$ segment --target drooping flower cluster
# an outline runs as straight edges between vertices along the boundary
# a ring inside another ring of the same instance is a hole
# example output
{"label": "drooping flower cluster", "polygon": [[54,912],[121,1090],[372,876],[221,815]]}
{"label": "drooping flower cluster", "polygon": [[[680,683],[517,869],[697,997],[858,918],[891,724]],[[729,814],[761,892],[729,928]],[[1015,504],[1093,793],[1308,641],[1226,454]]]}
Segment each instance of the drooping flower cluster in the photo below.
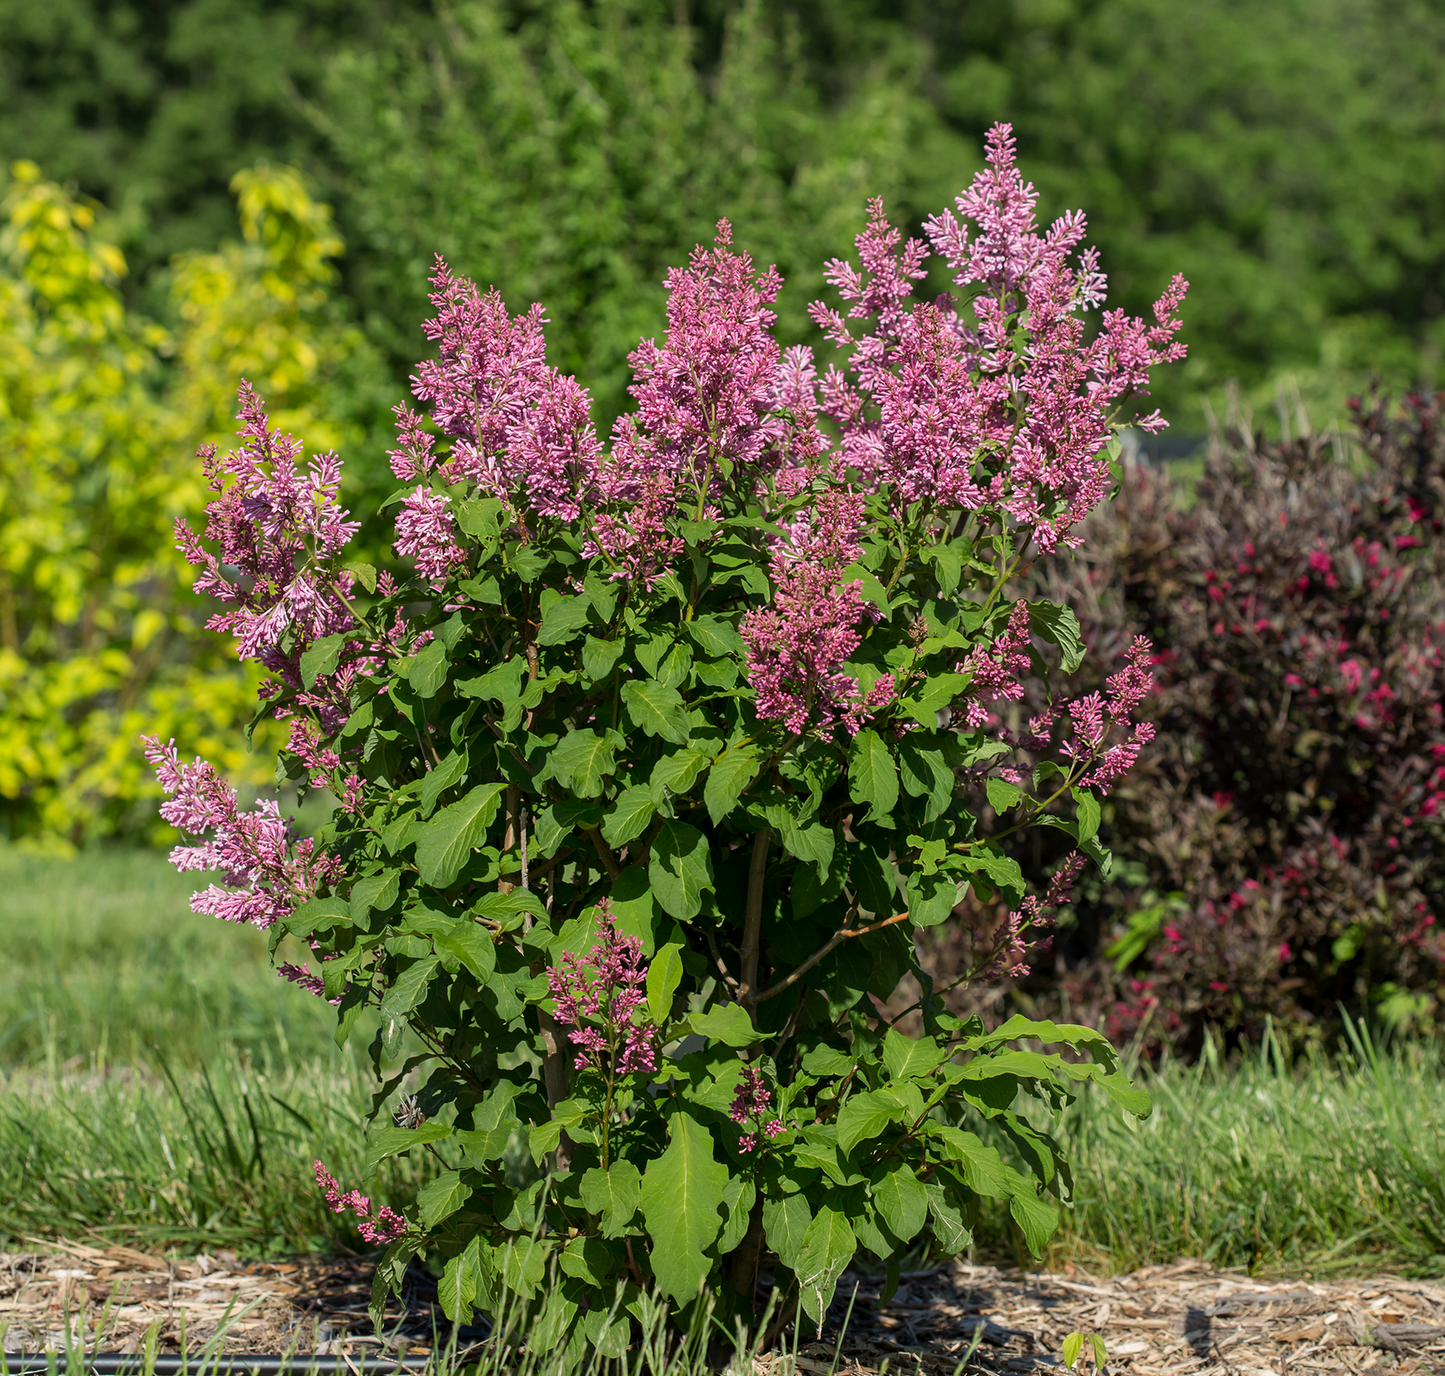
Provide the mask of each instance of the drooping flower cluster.
{"label": "drooping flower cluster", "polygon": [[569,1028],[568,1039],[580,1050],[574,1061],[579,1069],[608,1067],[618,1075],[655,1069],[656,1031],[650,1024],[633,1022],[633,1013],[646,1003],[645,985],[647,973],[640,941],[635,936],[618,934],[607,898],[598,905],[602,919],[600,940],[584,958],[564,952],[560,965],[548,970],[548,986],[555,1003],[554,1021]]}
{"label": "drooping flower cluster", "polygon": [[373,1245],[385,1245],[404,1235],[409,1230],[405,1218],[384,1204],[373,1213],[371,1200],[356,1189],[343,1193],[339,1184],[326,1169],[322,1161],[316,1160],[314,1164],[316,1183],[325,1193],[327,1206],[335,1214],[343,1216],[349,1209],[356,1214],[359,1232],[364,1240]]}
{"label": "drooping flower cluster", "polygon": [[1077,850],[1069,855],[1052,876],[1046,895],[1042,900],[1032,894],[1025,896],[1019,909],[1011,911],[1001,925],[992,933],[990,953],[983,962],[975,978],[985,980],[1023,977],[1029,970],[1026,959],[1030,947],[1036,945],[1040,934],[1052,924],[1059,908],[1068,903],[1077,879],[1085,864],[1085,856]]}
{"label": "drooping flower cluster", "polygon": [[[958,217],[947,211],[924,226],[934,250],[948,262],[972,307],[970,322],[950,299],[909,307],[910,284],[924,275],[927,249],[916,239],[903,244],[875,201],[868,226],[857,240],[861,270],[835,260],[827,277],[851,306],[847,318],[819,302],[811,308],[815,320],[850,356],[850,375],[832,371],[822,387],[825,409],[842,431],[842,452],[863,481],[889,485],[899,508],[920,499],[967,511],[995,505],[1028,529],[1041,552],[1078,541],[1069,532],[1106,494],[1109,476],[1104,450],[1114,407],[1125,395],[1145,393],[1150,365],[1183,357],[1177,312],[1188,284],[1177,276],[1154,307],[1155,325],[1110,310],[1098,337],[1087,342],[1080,312],[1101,302],[1105,283],[1092,249],[1070,261],[1085,232],[1084,216],[1071,212],[1041,235],[1036,232],[1036,194],[1016,170],[1010,126],[997,124],[987,137],[989,166],[957,200]],[[872,328],[855,337],[848,320],[872,319]],[[1135,421],[1148,430],[1164,425],[1157,412]]]}
{"label": "drooping flower cluster", "polygon": [[744,1153],[750,1153],[756,1149],[759,1133],[770,1139],[778,1137],[785,1130],[782,1120],[771,1113],[771,1094],[759,1069],[749,1066],[742,1071],[736,1096],[731,1104],[729,1116],[734,1123],[750,1127],[740,1138],[739,1149]]}
{"label": "drooping flower cluster", "polygon": [[334,882],[341,876],[336,858],[319,854],[311,838],[297,839],[274,800],[262,800],[252,812],[238,809],[236,791],[219,778],[213,766],[200,760],[182,764],[173,741],[164,746],[153,736],[144,740],[146,753],[168,798],[160,807],[161,817],[189,837],[204,838],[196,844],[176,846],[171,853],[171,862],[179,871],[219,870],[227,889],[214,884],[191,897],[192,910],[232,922],[247,922],[265,931],[315,895],[320,884]]}
{"label": "drooping flower cluster", "polygon": [[840,572],[859,555],[858,531],[864,505],[861,495],[839,489],[819,496],[811,511],[800,516],[773,549],[769,570],[776,590],[772,607],[749,611],[739,624],[750,677],[755,690],[758,717],[781,721],[798,736],[811,726],[823,730],[838,722],[853,736],[869,714],[890,702],[896,693],[892,675],[882,675],[865,695],[856,678],[839,670],[862,641],[862,626],[879,615],[875,607],[861,598],[861,580],[840,583]]}
{"label": "drooping flower cluster", "polygon": [[176,522],[177,548],[200,571],[193,588],[234,608],[211,616],[207,628],[237,635],[240,658],[257,660],[278,678],[272,696],[284,685],[298,691],[297,703],[318,709],[328,732],[337,729],[346,718],[345,691],[358,666],[354,658],[309,690],[302,690],[300,655],[319,639],[352,629],[356,622],[347,605],[354,579],[338,562],[359,526],[338,503],[342,464],[334,452],[314,457],[304,472],[298,466],[301,442],[269,425],[264,404],[248,383],[241,383],[239,447],[218,461],[211,445],[201,451],[210,488],[218,496],[208,505],[205,538],[217,551],[208,550],[183,519]]}

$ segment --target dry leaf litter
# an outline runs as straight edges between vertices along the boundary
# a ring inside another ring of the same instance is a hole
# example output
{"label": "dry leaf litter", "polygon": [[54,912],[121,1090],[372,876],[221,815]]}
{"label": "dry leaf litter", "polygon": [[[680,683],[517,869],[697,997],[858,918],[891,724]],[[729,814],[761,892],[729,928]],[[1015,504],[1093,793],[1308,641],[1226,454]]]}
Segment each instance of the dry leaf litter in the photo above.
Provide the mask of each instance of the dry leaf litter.
{"label": "dry leaf litter", "polygon": [[[844,1275],[821,1340],[803,1343],[795,1357],[803,1376],[868,1376],[884,1368],[901,1376],[951,1376],[966,1357],[968,1371],[1004,1376],[1061,1368],[1060,1345],[1069,1332],[1101,1333],[1108,1347],[1108,1372],[1123,1376],[1207,1373],[1211,1376],[1357,1376],[1370,1370],[1445,1376],[1445,1285],[1390,1276],[1323,1283],[1260,1281],[1194,1260],[1108,1278],[1030,1273],[963,1264],[905,1275],[897,1293],[880,1305],[878,1278]],[[221,1349],[231,1353],[304,1352],[356,1355],[381,1350],[419,1355],[451,1339],[431,1278],[418,1267],[408,1272],[403,1300],[389,1305],[383,1338],[376,1338],[366,1314],[373,1265],[362,1258],[243,1262],[227,1252],[164,1260],[122,1247],[51,1243],[34,1252],[0,1254],[0,1318],[5,1350],[34,1352],[64,1344],[67,1323],[93,1347],[97,1326],[104,1322],[103,1349],[137,1353],[154,1325],[161,1351],[196,1350],[225,1328]],[[754,1359],[756,1376],[786,1376],[794,1357],[780,1352]],[[487,1329],[480,1325],[457,1333],[462,1350],[482,1341]]]}

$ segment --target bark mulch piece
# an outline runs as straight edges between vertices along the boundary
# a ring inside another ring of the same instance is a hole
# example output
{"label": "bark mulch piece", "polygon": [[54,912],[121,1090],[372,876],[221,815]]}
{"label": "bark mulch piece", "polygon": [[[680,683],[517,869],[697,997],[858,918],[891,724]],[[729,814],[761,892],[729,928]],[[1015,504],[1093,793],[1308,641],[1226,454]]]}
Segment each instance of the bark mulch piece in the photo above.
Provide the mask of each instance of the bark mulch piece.
{"label": "bark mulch piece", "polygon": [[[829,1376],[850,1296],[857,1295],[837,1364],[838,1376],[868,1376],[884,1366],[899,1376],[951,1376],[983,1328],[967,1369],[982,1376],[1016,1376],[1060,1370],[1062,1338],[1075,1329],[1104,1335],[1113,1376],[1359,1376],[1370,1370],[1445,1376],[1445,1285],[1387,1276],[1325,1283],[1268,1282],[1186,1261],[1113,1277],[1037,1274],[962,1264],[904,1276],[897,1294],[880,1306],[878,1278],[844,1275],[822,1339],[799,1347],[796,1369],[805,1376]],[[117,1246],[46,1243],[44,1251],[0,1254],[0,1318],[5,1350],[34,1352],[64,1345],[66,1324],[93,1347],[97,1325],[109,1304],[103,1346],[107,1351],[139,1352],[148,1329],[157,1324],[161,1352],[179,1351],[182,1325],[193,1352],[213,1337],[231,1311],[221,1351],[232,1353],[423,1353],[450,1335],[428,1276],[409,1271],[405,1301],[388,1306],[385,1340],[376,1340],[366,1314],[373,1264],[360,1258],[243,1262],[227,1251],[166,1260]],[[789,1357],[780,1352],[754,1360],[756,1376],[788,1376]],[[459,1335],[464,1348],[485,1334],[464,1328]]]}

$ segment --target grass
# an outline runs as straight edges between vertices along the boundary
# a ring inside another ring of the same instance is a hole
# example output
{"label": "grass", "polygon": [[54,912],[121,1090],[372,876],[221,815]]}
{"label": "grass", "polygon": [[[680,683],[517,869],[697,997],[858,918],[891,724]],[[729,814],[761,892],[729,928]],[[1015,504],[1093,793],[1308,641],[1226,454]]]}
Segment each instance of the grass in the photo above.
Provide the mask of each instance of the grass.
{"label": "grass", "polygon": [[[100,851],[72,861],[43,858],[0,848],[0,1068],[45,1068],[51,1075],[80,1068],[103,1073],[112,1066],[156,1068],[159,1055],[191,1068],[231,1049],[300,1063],[325,1054],[332,1042],[335,1015],[320,1001],[302,997],[272,971],[263,933],[192,913],[187,904],[199,876],[177,874],[160,854]],[[288,939],[289,960],[303,961],[304,952]]]}
{"label": "grass", "polygon": [[[0,854],[6,918],[0,932],[0,1247],[29,1236],[101,1236],[145,1246],[191,1249],[228,1245],[245,1255],[355,1245],[355,1238],[321,1206],[310,1163],[322,1158],[340,1180],[360,1182],[371,1078],[357,1039],[345,1053],[332,1045],[333,1012],[273,976],[259,935],[194,916],[184,906],[190,885],[155,857],[116,855],[61,862]],[[1332,1059],[1291,1067],[1273,1045],[1242,1061],[1142,1072],[1157,1106],[1144,1124],[1124,1119],[1100,1097],[1085,1094],[1053,1128],[1075,1162],[1076,1197],[1047,1260],[1108,1272],[1193,1255],[1227,1266],[1320,1274],[1387,1269],[1421,1275],[1445,1271],[1445,1064],[1439,1044],[1403,1043],[1383,1052],[1361,1037]],[[985,1207],[975,1230],[979,1258],[1015,1258],[1016,1234],[1003,1212]],[[407,1201],[432,1167],[424,1159],[397,1162],[375,1192],[394,1203]]]}

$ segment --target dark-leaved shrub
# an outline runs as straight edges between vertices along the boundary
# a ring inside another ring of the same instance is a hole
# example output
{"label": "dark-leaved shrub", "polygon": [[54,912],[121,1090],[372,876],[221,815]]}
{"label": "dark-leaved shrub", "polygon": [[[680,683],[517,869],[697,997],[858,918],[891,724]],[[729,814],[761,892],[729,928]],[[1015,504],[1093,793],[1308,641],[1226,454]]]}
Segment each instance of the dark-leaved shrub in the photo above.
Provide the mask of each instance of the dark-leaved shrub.
{"label": "dark-leaved shrub", "polygon": [[[1051,961],[1004,995],[1038,1011],[1060,1007],[1101,1024],[1114,1038],[1192,1052],[1211,1025],[1230,1038],[1257,1036],[1267,1018],[1305,1040],[1329,1034],[1342,1006],[1395,1025],[1432,1023],[1445,993],[1441,915],[1445,910],[1445,736],[1440,699],[1445,688],[1445,441],[1441,437],[1442,399],[1411,396],[1395,409],[1378,399],[1354,404],[1358,432],[1348,440],[1311,435],[1271,445],[1236,427],[1214,444],[1194,504],[1182,509],[1167,475],[1126,467],[1118,500],[1099,512],[1078,559],[1035,569],[1040,585],[1079,610],[1091,674],[1100,688],[1119,647],[1141,632],[1157,646],[1154,740],[1104,806],[1118,860],[1111,876],[1083,889]],[[952,955],[940,945],[930,958],[942,983]]]}

